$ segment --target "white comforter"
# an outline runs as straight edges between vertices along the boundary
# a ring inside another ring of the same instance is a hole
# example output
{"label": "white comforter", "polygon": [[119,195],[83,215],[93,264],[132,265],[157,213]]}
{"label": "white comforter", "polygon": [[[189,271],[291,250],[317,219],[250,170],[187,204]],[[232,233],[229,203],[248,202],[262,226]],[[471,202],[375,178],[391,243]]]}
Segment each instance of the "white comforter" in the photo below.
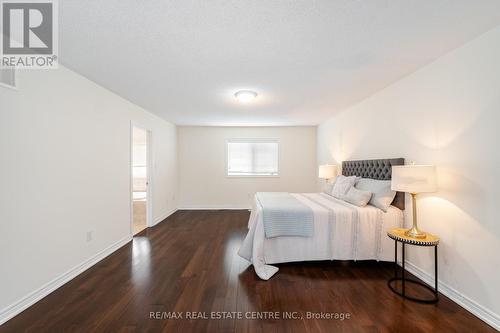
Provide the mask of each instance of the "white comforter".
{"label": "white comforter", "polygon": [[372,206],[358,207],[332,197],[323,193],[309,193],[307,194],[292,194],[299,200],[311,208],[314,216],[314,235],[310,237],[279,237],[269,238],[265,237],[262,215],[262,208],[256,199],[248,223],[249,231],[238,254],[252,263],[257,274],[262,280],[267,280],[277,272],[278,268],[269,264],[299,261],[330,260],[366,260],[371,259],[387,261],[394,259],[394,243],[385,235],[388,229],[401,226],[403,219],[402,211],[392,205],[386,213]]}

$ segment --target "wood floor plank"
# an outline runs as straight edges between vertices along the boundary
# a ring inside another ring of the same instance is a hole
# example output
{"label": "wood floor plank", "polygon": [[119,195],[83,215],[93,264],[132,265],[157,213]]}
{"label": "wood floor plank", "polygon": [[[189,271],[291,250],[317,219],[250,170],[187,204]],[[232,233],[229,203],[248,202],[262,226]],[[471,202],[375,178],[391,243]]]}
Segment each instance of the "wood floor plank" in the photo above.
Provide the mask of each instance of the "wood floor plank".
{"label": "wood floor plank", "polygon": [[[248,211],[222,211],[178,211],[162,223],[137,235],[134,240],[0,327],[0,332],[182,332],[418,332],[496,332],[492,328],[441,294],[441,301],[434,305],[419,304],[401,299],[387,288],[386,282],[394,272],[391,264],[372,262],[316,262],[281,264],[279,273],[268,281],[259,280],[249,263],[236,254],[247,232]],[[350,315],[350,319],[338,320],[306,317],[308,313],[342,313]],[[224,313],[241,313],[243,318],[212,319],[211,315]],[[162,315],[180,311],[182,318],[150,318],[150,312]],[[279,312],[280,318],[251,319],[254,315]],[[198,319],[187,319],[187,312],[194,312]],[[284,314],[297,315],[295,319],[283,319]]]}

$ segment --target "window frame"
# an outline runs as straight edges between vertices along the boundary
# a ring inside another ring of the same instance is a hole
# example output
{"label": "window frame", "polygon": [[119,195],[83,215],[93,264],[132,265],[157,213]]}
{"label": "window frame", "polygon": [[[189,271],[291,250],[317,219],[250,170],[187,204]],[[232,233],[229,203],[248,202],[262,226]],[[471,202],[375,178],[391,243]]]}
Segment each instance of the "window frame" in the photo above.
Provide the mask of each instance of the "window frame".
{"label": "window frame", "polygon": [[[280,167],[281,153],[280,140],[277,138],[229,138],[225,140],[225,177],[228,178],[280,178]],[[257,174],[251,175],[229,175],[229,162],[228,157],[229,159],[228,153],[229,155],[228,144],[231,143],[277,143],[277,175],[261,175]]]}

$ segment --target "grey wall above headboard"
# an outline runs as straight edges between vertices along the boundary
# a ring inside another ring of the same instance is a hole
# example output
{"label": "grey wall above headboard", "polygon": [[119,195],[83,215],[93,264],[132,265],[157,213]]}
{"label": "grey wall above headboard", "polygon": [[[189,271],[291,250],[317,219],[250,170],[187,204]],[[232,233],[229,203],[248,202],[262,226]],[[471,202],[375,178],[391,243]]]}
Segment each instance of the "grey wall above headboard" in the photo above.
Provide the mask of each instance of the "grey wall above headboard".
{"label": "grey wall above headboard", "polygon": [[[345,176],[359,176],[364,178],[368,178],[380,180],[391,180],[392,172],[392,165],[404,165],[405,161],[404,158],[394,158],[392,159],[378,159],[366,160],[344,161],[342,163],[342,174]],[[405,197],[404,192],[397,192],[396,196],[392,204],[393,205],[403,210],[405,209]]]}

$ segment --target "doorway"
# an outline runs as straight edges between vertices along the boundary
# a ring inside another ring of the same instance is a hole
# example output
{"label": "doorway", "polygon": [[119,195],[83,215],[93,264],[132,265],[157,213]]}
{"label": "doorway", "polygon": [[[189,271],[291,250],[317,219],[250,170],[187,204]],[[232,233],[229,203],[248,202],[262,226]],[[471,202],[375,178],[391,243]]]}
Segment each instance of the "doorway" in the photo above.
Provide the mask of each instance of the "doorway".
{"label": "doorway", "polygon": [[132,178],[132,234],[136,235],[147,228],[151,224],[148,223],[150,215],[150,204],[151,200],[150,195],[150,162],[150,142],[151,132],[146,129],[132,125],[132,159],[131,157]]}

